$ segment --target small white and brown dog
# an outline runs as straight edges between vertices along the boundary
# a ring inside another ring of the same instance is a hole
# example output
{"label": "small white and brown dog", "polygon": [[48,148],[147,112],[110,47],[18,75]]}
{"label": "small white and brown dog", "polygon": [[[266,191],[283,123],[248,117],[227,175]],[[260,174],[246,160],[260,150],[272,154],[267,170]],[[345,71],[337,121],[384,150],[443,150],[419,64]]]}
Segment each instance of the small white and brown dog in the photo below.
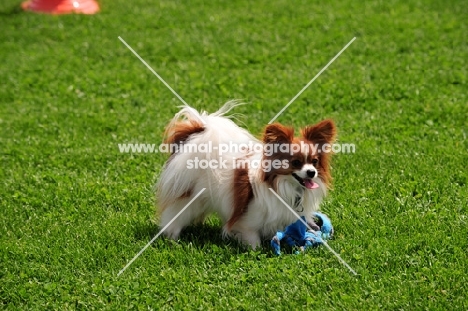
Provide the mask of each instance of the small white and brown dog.
{"label": "small white and brown dog", "polygon": [[[223,224],[223,234],[236,238],[254,248],[259,247],[262,238],[270,238],[278,231],[297,220],[296,216],[271,192],[270,187],[290,206],[312,223],[313,212],[318,211],[321,202],[331,184],[330,166],[331,152],[324,152],[334,141],[336,134],[335,124],[330,120],[325,120],[314,125],[302,128],[299,137],[294,137],[294,129],[277,123],[266,126],[261,140],[257,139],[246,130],[236,125],[227,114],[237,103],[229,102],[214,114],[200,113],[187,105],[178,112],[166,128],[166,143],[170,145],[172,152],[164,167],[156,186],[161,228],[172,222],[164,232],[169,238],[178,239],[183,228],[193,223],[202,222],[209,213],[217,213]],[[174,217],[204,188],[207,188],[191,204],[188,208],[173,221]]]}

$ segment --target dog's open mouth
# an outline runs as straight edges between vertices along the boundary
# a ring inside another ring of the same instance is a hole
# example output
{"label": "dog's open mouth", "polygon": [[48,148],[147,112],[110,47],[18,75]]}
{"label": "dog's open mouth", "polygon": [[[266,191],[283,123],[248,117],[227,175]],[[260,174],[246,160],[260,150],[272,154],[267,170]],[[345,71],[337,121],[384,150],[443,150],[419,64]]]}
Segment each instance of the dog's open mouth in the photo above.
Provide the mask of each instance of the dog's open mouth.
{"label": "dog's open mouth", "polygon": [[311,180],[313,179],[303,178],[299,177],[297,174],[293,173],[292,172],[292,176],[303,186],[308,189],[314,189],[319,188],[319,185]]}

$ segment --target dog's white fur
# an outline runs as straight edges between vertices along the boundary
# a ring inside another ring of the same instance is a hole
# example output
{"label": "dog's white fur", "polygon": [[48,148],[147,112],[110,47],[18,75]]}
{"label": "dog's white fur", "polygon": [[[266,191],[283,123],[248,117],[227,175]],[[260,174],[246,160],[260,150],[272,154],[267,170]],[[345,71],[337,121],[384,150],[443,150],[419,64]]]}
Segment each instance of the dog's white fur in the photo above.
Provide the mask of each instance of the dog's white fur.
{"label": "dog's white fur", "polygon": [[[250,150],[244,150],[220,154],[216,147],[211,152],[177,153],[173,154],[166,164],[157,184],[158,203],[161,211],[160,220],[161,227],[167,225],[176,215],[201,189],[207,188],[164,232],[170,238],[177,239],[183,228],[195,222],[202,222],[207,214],[216,213],[224,223],[223,234],[234,237],[255,248],[260,245],[262,236],[269,238],[277,232],[297,220],[296,216],[268,189],[273,187],[279,195],[289,206],[295,207],[298,196],[302,201],[297,211],[300,216],[304,215],[308,221],[312,221],[312,213],[318,210],[327,188],[321,179],[316,175],[313,181],[320,187],[311,191],[302,187],[292,175],[281,175],[276,178],[273,186],[262,179],[262,167],[250,168],[248,172],[249,180],[253,190],[253,196],[244,215],[230,228],[226,225],[233,212],[235,174],[234,159],[262,160],[263,153]],[[183,119],[187,121],[193,120],[197,122],[203,120],[205,124],[203,131],[190,136],[186,142],[192,144],[206,144],[211,141],[213,148],[223,144],[263,144],[248,132],[235,124],[226,114],[237,103],[229,102],[214,114],[200,113],[190,107],[185,107],[177,113],[168,126],[169,133],[172,126]],[[187,169],[187,160],[200,159],[225,161],[227,168]],[[298,171],[297,175],[302,175],[305,171]]]}

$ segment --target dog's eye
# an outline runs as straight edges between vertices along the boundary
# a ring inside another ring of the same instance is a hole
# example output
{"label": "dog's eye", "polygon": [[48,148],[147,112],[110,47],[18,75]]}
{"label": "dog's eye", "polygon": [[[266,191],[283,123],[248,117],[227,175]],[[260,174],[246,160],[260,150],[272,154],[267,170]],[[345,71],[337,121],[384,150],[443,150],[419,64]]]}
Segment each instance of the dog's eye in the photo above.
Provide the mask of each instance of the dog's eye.
{"label": "dog's eye", "polygon": [[314,166],[318,164],[319,160],[317,159],[312,159],[311,163],[313,164],[311,165],[315,165]]}
{"label": "dog's eye", "polygon": [[294,167],[298,167],[302,166],[302,165],[301,161],[296,159],[297,160],[293,160],[292,162],[292,164]]}

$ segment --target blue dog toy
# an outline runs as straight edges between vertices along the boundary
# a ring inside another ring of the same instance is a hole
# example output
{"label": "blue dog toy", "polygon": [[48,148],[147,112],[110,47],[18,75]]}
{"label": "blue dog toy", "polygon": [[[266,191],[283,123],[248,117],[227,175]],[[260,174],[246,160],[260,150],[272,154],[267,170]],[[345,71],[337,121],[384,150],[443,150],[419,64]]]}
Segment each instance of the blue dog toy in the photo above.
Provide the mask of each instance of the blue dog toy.
{"label": "blue dog toy", "polygon": [[[303,221],[299,220],[285,228],[285,232],[278,231],[271,241],[271,245],[275,254],[277,255],[281,255],[280,246],[280,241],[284,239],[287,244],[292,247],[298,247],[302,251],[310,247],[317,246],[323,243],[323,241],[330,238],[333,234],[333,228],[330,219],[324,214],[316,212],[315,211],[314,216],[317,220],[315,225],[310,226],[314,229],[318,229],[315,231],[307,231],[307,226],[302,222],[305,221],[305,216],[300,217]],[[297,250],[296,254],[300,252]]]}

